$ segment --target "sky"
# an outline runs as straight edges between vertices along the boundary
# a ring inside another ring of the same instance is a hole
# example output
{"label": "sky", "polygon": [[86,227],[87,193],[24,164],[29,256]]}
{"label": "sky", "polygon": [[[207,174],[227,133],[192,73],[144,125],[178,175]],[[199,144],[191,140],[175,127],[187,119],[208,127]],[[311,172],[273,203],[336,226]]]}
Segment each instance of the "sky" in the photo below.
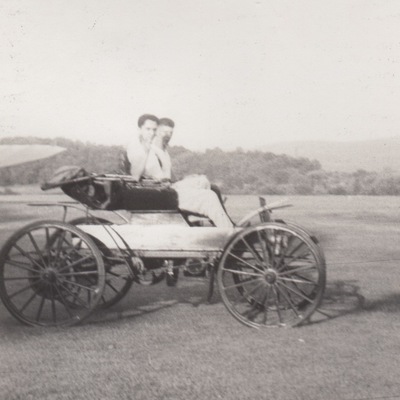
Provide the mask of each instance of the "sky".
{"label": "sky", "polygon": [[137,129],[137,119],[143,112],[174,119],[177,125],[171,145],[181,145],[193,150],[218,147],[225,149],[256,149],[274,142],[301,140],[352,141],[400,136],[400,2],[396,0],[196,0],[0,0],[0,137],[17,136],[61,137],[104,144],[126,144]]}

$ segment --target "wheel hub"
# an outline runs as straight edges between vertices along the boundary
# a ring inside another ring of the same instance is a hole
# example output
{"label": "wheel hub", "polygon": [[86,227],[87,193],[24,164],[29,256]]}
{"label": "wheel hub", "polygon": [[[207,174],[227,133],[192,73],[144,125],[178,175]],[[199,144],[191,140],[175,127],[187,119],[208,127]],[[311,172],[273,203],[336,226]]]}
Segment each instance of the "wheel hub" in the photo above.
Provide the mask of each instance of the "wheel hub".
{"label": "wheel hub", "polygon": [[266,270],[264,277],[267,283],[272,285],[273,284],[275,283],[277,279],[277,275],[276,271],[272,269],[267,269],[269,270]]}
{"label": "wheel hub", "polygon": [[55,283],[57,279],[57,275],[56,271],[52,268],[47,268],[43,271],[42,275],[42,279],[48,283]]}

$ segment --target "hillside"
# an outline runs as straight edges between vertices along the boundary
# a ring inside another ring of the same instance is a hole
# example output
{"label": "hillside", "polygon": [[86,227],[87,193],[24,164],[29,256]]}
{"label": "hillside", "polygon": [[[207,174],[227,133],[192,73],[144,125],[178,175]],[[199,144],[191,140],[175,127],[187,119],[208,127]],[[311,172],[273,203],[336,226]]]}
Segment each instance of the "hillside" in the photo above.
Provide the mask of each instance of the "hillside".
{"label": "hillside", "polygon": [[[173,162],[173,174],[175,178],[179,179],[190,174],[206,174],[211,181],[217,183],[225,193],[252,193],[256,192],[269,193],[306,193],[311,191],[309,173],[320,170],[320,163],[303,158],[297,158],[285,156],[278,156],[269,152],[247,152],[239,150],[228,152],[217,149],[208,150],[204,153],[194,152],[179,146],[171,146],[170,152]],[[64,138],[46,139],[13,137],[0,140],[0,144],[32,144],[36,143],[57,145],[67,149],[66,151],[50,159],[33,162],[9,168],[0,169],[0,185],[27,184],[46,181],[59,166],[74,165],[84,167],[88,172],[105,173],[115,173],[122,172],[120,163],[123,150],[122,146],[106,146],[69,140]]]}
{"label": "hillside", "polygon": [[321,164],[323,169],[329,171],[354,172],[361,169],[368,171],[373,171],[380,172],[386,169],[392,169],[393,171],[400,172],[400,138],[390,138],[386,139],[363,141],[341,142],[309,141],[278,142],[263,147],[262,150],[272,152],[276,154],[285,154],[294,157],[303,157],[318,160]]}
{"label": "hillside", "polygon": [[[177,180],[190,174],[204,174],[214,183],[218,184],[225,194],[300,194],[304,195],[317,194],[329,194],[400,195],[400,173],[386,170],[379,172],[367,172],[368,165],[358,163],[352,172],[341,172],[345,160],[351,161],[367,151],[360,146],[351,154],[349,147],[346,152],[325,143],[324,152],[320,150],[319,154],[336,154],[336,164],[331,164],[330,170],[321,168],[320,162],[303,157],[297,157],[260,151],[244,151],[240,149],[233,151],[223,151],[217,148],[207,150],[203,153],[191,151],[181,146],[171,146],[170,152],[173,163],[173,175]],[[46,160],[34,161],[26,164],[0,169],[0,185],[33,184],[46,181],[58,167],[68,165],[84,167],[88,172],[103,173],[121,173],[121,155],[124,150],[121,146],[107,146],[68,140],[64,138],[51,139],[23,138],[14,137],[0,140],[0,144],[49,144],[64,147],[66,151]],[[383,151],[376,143],[376,151],[369,150],[371,154],[370,163],[380,164],[381,169],[388,165],[376,160]],[[321,146],[308,146],[308,149],[321,149]],[[320,158],[322,162],[328,161],[328,155]],[[391,154],[396,151],[393,144],[390,149]],[[298,155],[298,147],[293,147]]]}

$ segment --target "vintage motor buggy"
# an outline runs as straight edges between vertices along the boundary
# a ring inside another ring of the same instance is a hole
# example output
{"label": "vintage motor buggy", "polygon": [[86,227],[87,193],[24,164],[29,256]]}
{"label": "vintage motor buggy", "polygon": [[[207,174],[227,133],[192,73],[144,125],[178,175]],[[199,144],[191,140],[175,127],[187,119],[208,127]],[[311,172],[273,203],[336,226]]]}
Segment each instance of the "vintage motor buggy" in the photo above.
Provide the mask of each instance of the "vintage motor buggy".
{"label": "vintage motor buggy", "polygon": [[[231,229],[215,227],[196,216],[179,211],[176,191],[167,185],[155,182],[134,182],[129,176],[88,174],[80,168],[63,170],[41,188],[45,190],[58,187],[76,201],[35,204],[47,207],[60,205],[64,210],[63,221],[43,220],[29,224],[12,235],[3,247],[0,256],[0,296],[5,306],[13,316],[23,323],[36,326],[64,326],[79,323],[95,310],[112,306],[125,296],[133,283],[148,285],[158,283],[166,276],[168,284],[176,280],[177,270],[207,266],[209,273],[209,300],[212,296],[215,277],[217,281],[220,296],[228,311],[238,320],[246,325],[258,328],[272,326],[296,326],[305,323],[318,308],[322,300],[326,279],[325,258],[316,238],[298,226],[271,218],[272,206],[265,205],[265,200],[261,198],[261,207],[245,217]],[[67,211],[71,208],[83,210],[83,217],[66,222]],[[111,218],[96,217],[96,210],[108,210]],[[112,222],[116,215],[121,223]]]}

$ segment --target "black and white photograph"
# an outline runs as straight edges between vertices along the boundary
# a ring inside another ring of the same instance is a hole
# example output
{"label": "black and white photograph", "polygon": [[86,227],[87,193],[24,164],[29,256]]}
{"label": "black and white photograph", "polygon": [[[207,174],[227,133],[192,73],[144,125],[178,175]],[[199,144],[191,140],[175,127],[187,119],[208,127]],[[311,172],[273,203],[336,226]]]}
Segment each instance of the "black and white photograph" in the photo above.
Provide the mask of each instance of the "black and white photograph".
{"label": "black and white photograph", "polygon": [[0,0],[0,400],[400,400],[400,247],[400,2],[393,0],[52,0]]}

